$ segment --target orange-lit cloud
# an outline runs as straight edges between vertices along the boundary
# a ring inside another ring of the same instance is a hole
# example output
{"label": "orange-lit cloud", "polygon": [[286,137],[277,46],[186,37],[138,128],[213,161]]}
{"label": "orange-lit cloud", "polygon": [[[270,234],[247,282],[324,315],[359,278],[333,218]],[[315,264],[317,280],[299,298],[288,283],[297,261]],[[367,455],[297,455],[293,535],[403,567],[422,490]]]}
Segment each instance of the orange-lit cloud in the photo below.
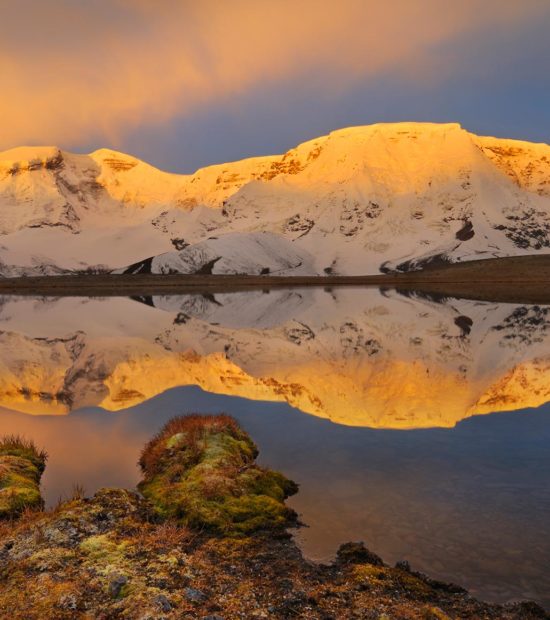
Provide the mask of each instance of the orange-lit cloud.
{"label": "orange-lit cloud", "polygon": [[21,0],[0,5],[0,149],[27,143],[75,144],[96,135],[112,142],[124,132],[139,125],[166,121],[190,113],[198,107],[284,80],[295,79],[301,88],[339,89],[356,80],[366,80],[385,72],[399,73],[417,80],[436,77],[453,68],[433,61],[438,46],[489,31],[506,31],[550,13],[546,0],[447,0],[387,0],[383,2],[363,0],[322,1],[318,0],[200,0],[96,0],[92,2]]}

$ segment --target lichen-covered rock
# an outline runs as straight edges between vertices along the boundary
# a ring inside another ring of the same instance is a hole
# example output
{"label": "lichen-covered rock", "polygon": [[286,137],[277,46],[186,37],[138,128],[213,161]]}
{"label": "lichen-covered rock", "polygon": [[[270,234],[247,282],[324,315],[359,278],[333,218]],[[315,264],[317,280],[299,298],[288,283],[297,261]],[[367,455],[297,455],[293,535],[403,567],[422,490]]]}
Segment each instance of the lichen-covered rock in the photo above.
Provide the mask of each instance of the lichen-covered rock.
{"label": "lichen-covered rock", "polygon": [[47,457],[45,452],[39,451],[33,443],[17,436],[8,436],[0,440],[0,519],[12,518],[17,516],[27,508],[38,509],[43,507],[43,502],[40,491],[40,480],[45,467]]}
{"label": "lichen-covered rock", "polygon": [[255,461],[258,452],[254,443],[232,418],[224,415],[212,416],[191,415],[172,419],[145,448],[139,461],[145,477],[138,488],[152,503],[160,515],[174,518],[191,527],[226,535],[241,535],[264,529],[280,529],[295,523],[296,515],[283,501],[297,490],[297,485],[279,473],[258,466]]}
{"label": "lichen-covered rock", "polygon": [[173,605],[185,610],[182,586],[191,585],[184,566],[186,555],[184,546],[189,540],[188,530],[164,523],[154,523],[154,516],[147,501],[134,492],[121,489],[100,489],[93,498],[72,500],[47,513],[35,512],[6,524],[4,530],[0,530],[0,618],[10,617],[15,620],[94,618],[159,618],[159,610]]}
{"label": "lichen-covered rock", "polygon": [[[283,498],[296,487],[282,476],[257,467],[253,462],[257,451],[249,437],[229,418],[222,416],[199,418],[195,416],[171,422],[144,451],[142,463],[153,504],[138,493],[122,489],[101,489],[91,498],[76,497],[48,512],[26,511],[23,515],[0,523],[0,617],[12,620],[134,619],[139,620],[230,620],[240,618],[306,619],[439,620],[455,619],[514,620],[548,620],[547,612],[531,602],[504,606],[481,603],[456,586],[439,583],[413,571],[405,562],[394,568],[385,565],[380,558],[356,542],[341,546],[336,562],[328,566],[305,561],[293,539],[280,533],[279,524],[292,521],[284,510]],[[238,521],[226,503],[264,496],[271,510],[248,510],[245,521]],[[192,530],[183,523],[193,515],[193,523],[208,523],[201,531]],[[241,534],[244,528],[259,527],[252,535]],[[187,491],[190,495],[190,504],[178,503]],[[10,456],[34,459],[23,451]],[[176,509],[170,502],[170,491],[175,491]],[[223,524],[230,536],[217,535]],[[165,517],[174,511],[176,520]],[[40,469],[40,459],[33,463]]]}

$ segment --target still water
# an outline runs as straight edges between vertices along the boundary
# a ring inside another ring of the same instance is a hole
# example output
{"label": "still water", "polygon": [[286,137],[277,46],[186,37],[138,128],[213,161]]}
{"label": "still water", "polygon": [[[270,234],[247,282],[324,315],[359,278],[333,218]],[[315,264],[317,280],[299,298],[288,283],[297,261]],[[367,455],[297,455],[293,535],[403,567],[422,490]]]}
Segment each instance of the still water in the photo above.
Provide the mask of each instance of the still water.
{"label": "still water", "polygon": [[172,416],[188,412],[227,412],[235,416],[260,446],[260,462],[283,471],[300,484],[300,493],[290,501],[308,527],[300,529],[296,536],[308,558],[329,561],[340,543],[359,539],[389,562],[407,559],[413,568],[469,588],[475,595],[498,602],[529,597],[550,607],[550,405],[550,308],[458,300],[437,300],[369,289],[309,289],[187,296],[97,299],[75,298],[52,299],[2,298],[0,314],[0,433],[17,432],[33,438],[51,454],[42,484],[45,497],[50,505],[79,483],[89,495],[102,486],[134,486],[140,478],[136,463],[142,445]]}

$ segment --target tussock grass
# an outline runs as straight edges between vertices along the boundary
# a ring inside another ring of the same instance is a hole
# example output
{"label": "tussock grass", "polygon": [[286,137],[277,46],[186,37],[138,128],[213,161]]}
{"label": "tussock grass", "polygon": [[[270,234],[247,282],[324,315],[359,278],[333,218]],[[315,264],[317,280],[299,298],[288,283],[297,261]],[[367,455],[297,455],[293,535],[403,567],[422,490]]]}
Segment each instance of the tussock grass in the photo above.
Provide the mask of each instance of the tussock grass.
{"label": "tussock grass", "polygon": [[161,517],[172,519],[193,529],[230,536],[248,534],[257,530],[283,528],[296,522],[296,515],[283,501],[297,490],[297,485],[279,473],[259,466],[254,462],[259,451],[246,433],[231,416],[222,415],[190,415],[172,419],[145,447],[139,461],[144,477],[138,488],[152,503]]}
{"label": "tussock grass", "polygon": [[46,464],[47,456],[46,452],[37,448],[33,441],[18,435],[8,435],[0,438],[0,519],[12,519],[29,509],[37,510],[43,508],[43,500],[40,493],[40,481]]}
{"label": "tussock grass", "polygon": [[31,461],[43,473],[48,456],[46,450],[38,449],[34,441],[18,434],[11,434],[0,437],[0,456],[4,455],[9,456],[17,456]]}
{"label": "tussock grass", "polygon": [[189,462],[196,460],[200,454],[200,442],[209,434],[220,434],[225,433],[239,439],[246,436],[234,418],[225,414],[202,415],[196,414],[175,417],[169,420],[159,432],[146,444],[141,453],[139,464],[143,472],[148,475],[154,475],[161,470],[166,454],[167,443],[170,439],[181,437],[185,442],[186,455]]}

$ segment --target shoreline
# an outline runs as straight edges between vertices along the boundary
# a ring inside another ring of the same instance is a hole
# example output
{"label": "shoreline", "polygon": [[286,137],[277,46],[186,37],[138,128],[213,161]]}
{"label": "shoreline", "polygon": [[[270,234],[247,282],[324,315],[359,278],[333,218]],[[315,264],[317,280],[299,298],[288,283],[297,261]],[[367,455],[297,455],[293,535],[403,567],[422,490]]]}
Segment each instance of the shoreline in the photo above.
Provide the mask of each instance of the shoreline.
{"label": "shoreline", "polygon": [[119,488],[103,488],[86,498],[81,488],[75,488],[74,495],[50,510],[43,512],[38,487],[48,455],[29,440],[11,436],[0,440],[0,459],[7,473],[12,472],[0,519],[0,613],[15,620],[91,618],[198,618],[213,620],[255,618],[335,620],[341,618],[362,618],[406,620],[451,620],[455,618],[497,620],[533,620],[550,618],[542,606],[530,601],[501,604],[480,601],[456,584],[439,581],[414,570],[405,560],[391,567],[359,541],[342,544],[331,564],[317,564],[305,559],[288,529],[300,526],[299,516],[284,502],[300,488],[282,473],[257,465],[258,450],[249,435],[230,417],[223,415],[189,415],[172,419],[144,446],[138,463],[143,475],[137,491]]}
{"label": "shoreline", "polygon": [[475,299],[483,301],[542,304],[550,304],[550,255],[522,256],[472,261],[440,267],[402,273],[345,276],[341,275],[313,276],[228,275],[142,274],[78,274],[0,278],[0,294],[55,296],[130,296],[137,295],[241,292],[251,290],[266,290],[274,288],[299,288],[320,287],[324,288],[353,287],[378,288],[382,290],[395,290],[406,295],[416,294],[438,299],[451,297]]}

